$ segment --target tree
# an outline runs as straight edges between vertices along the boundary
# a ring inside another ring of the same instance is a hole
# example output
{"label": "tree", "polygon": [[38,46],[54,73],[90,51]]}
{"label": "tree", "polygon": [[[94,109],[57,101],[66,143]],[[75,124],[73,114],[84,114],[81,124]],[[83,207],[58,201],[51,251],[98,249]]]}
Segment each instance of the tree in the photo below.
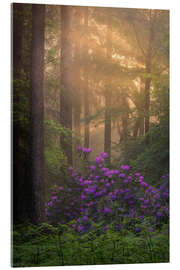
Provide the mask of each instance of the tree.
{"label": "tree", "polygon": [[[72,31],[72,7],[70,6],[62,6],[61,9],[62,34],[61,45],[61,81],[60,104],[60,122],[62,126],[72,131],[72,41],[71,37]],[[68,164],[72,166],[72,134],[68,135],[68,139],[63,136],[60,136],[60,140],[62,149],[67,158]]]}
{"label": "tree", "polygon": [[45,217],[44,182],[44,127],[43,123],[44,117],[44,111],[43,88],[43,83],[44,61],[44,25],[45,5],[39,5],[33,4],[32,7],[32,58],[31,81],[31,123],[30,127],[31,137],[31,159],[32,181],[32,198],[32,206],[33,210],[32,217],[33,222],[38,224],[43,221]]}
{"label": "tree", "polygon": [[[88,66],[88,35],[87,37],[88,29],[88,7],[84,7],[84,46],[83,50],[85,58],[87,61],[84,60],[84,69],[83,67],[84,73],[84,94],[84,114],[85,120],[89,115],[89,89]],[[89,148],[90,132],[89,128],[90,129],[89,125],[90,124],[85,122],[84,139],[84,146],[87,148]],[[86,32],[86,36],[85,34]]]}
{"label": "tree", "polygon": [[[112,161],[111,160],[111,98],[112,92],[111,85],[111,81],[108,77],[109,81],[108,84],[105,85],[105,96],[104,94],[105,100],[105,118],[104,137],[104,152],[108,153],[108,162]],[[111,25],[110,16],[107,16],[107,40],[106,38],[107,46],[106,50],[107,54],[107,60],[111,62],[112,54],[112,30]]]}
{"label": "tree", "polygon": [[19,191],[20,181],[20,174],[19,172],[20,168],[19,145],[20,135],[20,131],[19,114],[17,108],[19,105],[19,91],[18,87],[15,86],[15,83],[18,84],[21,78],[22,58],[22,53],[21,55],[22,50],[23,18],[23,6],[22,4],[14,3],[13,6],[13,80],[14,84],[13,93],[13,110],[14,114],[13,125],[13,220],[16,221],[20,219],[20,215],[19,211],[20,201]]}

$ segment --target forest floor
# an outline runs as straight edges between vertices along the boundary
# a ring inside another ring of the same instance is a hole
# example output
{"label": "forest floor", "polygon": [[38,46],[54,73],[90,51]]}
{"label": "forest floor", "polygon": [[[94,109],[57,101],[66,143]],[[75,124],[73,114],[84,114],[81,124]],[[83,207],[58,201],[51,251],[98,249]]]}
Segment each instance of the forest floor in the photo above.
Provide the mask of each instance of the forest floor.
{"label": "forest floor", "polygon": [[99,235],[95,232],[91,232],[86,234],[78,234],[68,230],[62,233],[59,233],[57,228],[45,223],[40,226],[28,225],[22,225],[15,226],[13,233],[12,260],[12,266],[15,267],[51,266],[74,265],[123,264],[146,263],[165,263],[169,262],[169,235],[167,230],[154,232],[149,234],[144,234],[144,232],[134,233],[129,231],[123,232],[116,232],[109,230]]}

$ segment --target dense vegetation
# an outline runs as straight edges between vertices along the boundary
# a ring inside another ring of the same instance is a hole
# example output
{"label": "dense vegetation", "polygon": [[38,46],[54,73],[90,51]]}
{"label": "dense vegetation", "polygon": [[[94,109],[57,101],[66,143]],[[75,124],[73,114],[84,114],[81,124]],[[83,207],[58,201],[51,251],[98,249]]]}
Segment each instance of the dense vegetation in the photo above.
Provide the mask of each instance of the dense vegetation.
{"label": "dense vegetation", "polygon": [[16,267],[27,266],[41,266],[164,262],[169,262],[169,16],[168,11],[162,10],[127,9],[20,4],[13,4],[13,178],[13,217],[12,238],[13,250],[12,265]]}

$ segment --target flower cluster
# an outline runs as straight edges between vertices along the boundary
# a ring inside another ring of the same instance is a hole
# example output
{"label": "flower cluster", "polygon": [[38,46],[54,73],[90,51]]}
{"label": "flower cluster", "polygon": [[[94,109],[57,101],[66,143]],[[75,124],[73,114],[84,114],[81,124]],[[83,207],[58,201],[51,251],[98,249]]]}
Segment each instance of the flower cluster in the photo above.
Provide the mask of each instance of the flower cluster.
{"label": "flower cluster", "polygon": [[[96,157],[94,163],[88,166],[86,176],[77,173],[73,168],[69,168],[70,176],[67,183],[67,187],[57,187],[51,190],[51,195],[52,194],[46,208],[46,213],[49,219],[54,223],[58,222],[65,223],[69,221],[74,221],[72,226],[77,232],[82,233],[93,229],[94,224],[101,222],[103,225],[103,231],[108,230],[108,226],[113,223],[116,230],[120,231],[124,225],[126,228],[133,227],[137,234],[140,230],[139,224],[144,222],[145,218],[149,225],[149,230],[153,231],[155,227],[160,225],[162,221],[164,222],[168,222],[169,211],[168,204],[169,195],[168,180],[168,176],[162,178],[164,182],[157,188],[149,185],[140,172],[133,173],[129,165],[122,165],[117,169],[105,167],[105,161],[108,156],[107,153],[102,152],[99,156]],[[79,146],[78,151],[87,151],[87,149],[81,148]]]}

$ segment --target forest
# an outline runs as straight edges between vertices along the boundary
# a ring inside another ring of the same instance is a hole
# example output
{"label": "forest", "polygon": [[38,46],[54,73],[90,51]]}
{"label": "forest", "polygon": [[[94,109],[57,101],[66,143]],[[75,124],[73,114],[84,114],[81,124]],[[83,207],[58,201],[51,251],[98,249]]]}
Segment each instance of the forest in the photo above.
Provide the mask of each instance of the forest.
{"label": "forest", "polygon": [[11,7],[12,25],[12,123],[13,135],[12,146],[13,150],[12,163],[12,267],[83,265],[149,263],[169,262],[169,10],[143,9],[31,4],[13,3]]}

